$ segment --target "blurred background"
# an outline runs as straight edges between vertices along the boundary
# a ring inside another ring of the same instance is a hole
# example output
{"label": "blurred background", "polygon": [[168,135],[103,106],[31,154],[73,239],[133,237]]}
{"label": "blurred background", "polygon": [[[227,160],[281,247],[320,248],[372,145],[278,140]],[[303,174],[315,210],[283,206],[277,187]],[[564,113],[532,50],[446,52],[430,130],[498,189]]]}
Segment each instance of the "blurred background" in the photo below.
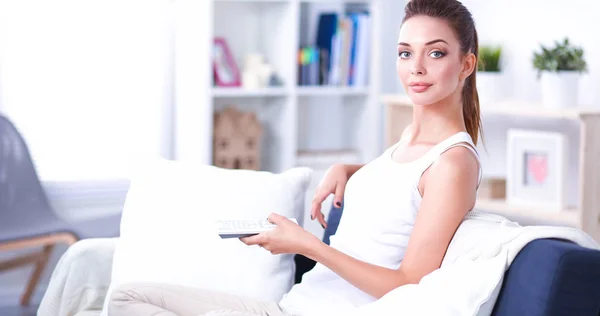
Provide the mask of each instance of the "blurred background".
{"label": "blurred background", "polygon": [[[34,236],[50,220],[87,237],[118,237],[120,215],[127,191],[130,166],[141,160],[154,157],[216,165],[221,167],[279,172],[297,166],[310,166],[316,171],[306,199],[308,203],[325,169],[335,163],[365,163],[383,153],[410,117],[410,100],[406,99],[395,72],[397,38],[406,1],[391,0],[0,0],[0,112],[16,129],[30,153],[30,159],[14,148],[4,127],[0,167],[3,192],[11,192],[11,182],[26,178],[10,172],[29,162],[35,167],[37,177],[27,176],[23,195],[40,183],[45,215],[10,210],[11,202],[3,201],[0,213],[0,241],[13,241],[23,233],[11,231],[12,222],[25,225]],[[595,0],[464,0],[475,19],[484,66],[478,69],[485,142],[481,147],[486,187],[477,207],[532,223],[550,222],[581,227],[596,233],[598,205],[600,144],[600,42],[597,31],[600,26],[600,2]],[[541,131],[563,141],[549,145],[544,167],[564,175],[532,188],[517,189],[520,158],[512,159],[507,148],[525,148],[541,141],[512,139],[508,132],[515,128]],[[28,265],[0,273],[0,307],[16,305],[33,267]],[[61,245],[54,248],[32,299],[33,305],[41,299],[52,269],[67,246]],[[0,247],[0,262],[28,251]],[[306,220],[306,228],[320,237],[324,231],[318,224]],[[546,202],[559,191],[565,198],[551,205]],[[522,201],[526,189],[539,201]],[[324,205],[325,214],[330,207],[330,198]]]}

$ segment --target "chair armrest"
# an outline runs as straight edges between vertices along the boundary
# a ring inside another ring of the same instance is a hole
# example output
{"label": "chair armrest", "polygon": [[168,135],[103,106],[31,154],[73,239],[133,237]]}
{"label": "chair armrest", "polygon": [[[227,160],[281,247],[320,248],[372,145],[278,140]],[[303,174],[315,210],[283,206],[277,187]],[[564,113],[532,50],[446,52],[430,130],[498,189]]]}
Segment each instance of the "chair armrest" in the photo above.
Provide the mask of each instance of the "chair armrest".
{"label": "chair armrest", "polygon": [[60,259],[51,276],[49,284],[38,310],[38,316],[62,316],[75,315],[81,312],[94,310],[101,311],[111,280],[112,264],[117,238],[93,238],[81,240],[69,247]]}

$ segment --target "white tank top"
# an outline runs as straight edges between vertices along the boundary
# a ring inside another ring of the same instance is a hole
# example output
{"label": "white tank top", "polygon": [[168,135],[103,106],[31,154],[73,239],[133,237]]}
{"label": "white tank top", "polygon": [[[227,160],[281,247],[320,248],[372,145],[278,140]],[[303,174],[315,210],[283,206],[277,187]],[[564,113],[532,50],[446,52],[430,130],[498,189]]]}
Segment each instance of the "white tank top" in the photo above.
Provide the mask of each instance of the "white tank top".
{"label": "white tank top", "polygon": [[[403,259],[408,242],[422,198],[417,186],[422,174],[443,153],[454,146],[463,146],[471,150],[480,160],[469,133],[460,132],[431,147],[423,156],[410,162],[400,163],[392,159],[393,151],[402,144],[403,140],[388,149],[380,156],[358,170],[348,181],[344,197],[344,207],[343,214],[335,235],[330,237],[330,245],[344,253],[366,262],[391,269],[398,269]],[[302,315],[322,313],[329,308],[339,315],[344,308],[353,308],[375,301],[373,297],[350,284],[322,264],[317,263],[315,267],[304,275],[301,283],[294,286],[289,293],[282,298],[280,305],[283,310],[293,315]],[[481,181],[481,168],[478,176]]]}

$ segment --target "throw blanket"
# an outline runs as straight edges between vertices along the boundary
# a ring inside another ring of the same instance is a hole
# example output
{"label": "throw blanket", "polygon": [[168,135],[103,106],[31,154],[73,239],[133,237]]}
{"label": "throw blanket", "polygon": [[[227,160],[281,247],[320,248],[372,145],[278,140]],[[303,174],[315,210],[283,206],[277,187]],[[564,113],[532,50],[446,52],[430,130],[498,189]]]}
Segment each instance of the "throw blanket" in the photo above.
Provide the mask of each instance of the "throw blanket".
{"label": "throw blanket", "polygon": [[599,245],[589,236],[578,229],[567,227],[541,226],[521,226],[500,216],[476,212],[470,212],[458,229],[443,261],[441,268],[424,277],[420,283],[403,286],[393,290],[376,302],[361,307],[346,315],[358,316],[377,315],[395,315],[478,316],[490,315],[499,293],[505,272],[521,249],[531,241],[542,238],[558,238],[572,241],[584,247],[599,249]]}
{"label": "throw blanket", "polygon": [[47,289],[41,302],[37,316],[90,316],[99,314],[102,309],[103,304],[111,279],[113,254],[117,238],[94,238],[81,240],[71,246],[59,261],[53,272]]}

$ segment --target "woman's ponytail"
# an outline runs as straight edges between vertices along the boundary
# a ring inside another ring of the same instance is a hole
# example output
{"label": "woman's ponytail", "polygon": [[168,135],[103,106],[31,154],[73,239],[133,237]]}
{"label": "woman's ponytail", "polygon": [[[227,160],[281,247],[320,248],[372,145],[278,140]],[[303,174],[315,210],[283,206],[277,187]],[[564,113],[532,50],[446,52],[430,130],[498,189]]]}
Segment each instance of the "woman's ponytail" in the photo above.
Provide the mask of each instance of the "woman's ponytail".
{"label": "woman's ponytail", "polygon": [[[480,107],[479,99],[476,84],[476,68],[465,82],[462,93],[463,111],[463,116],[467,131],[470,135],[474,143],[477,144],[482,128],[481,124]],[[474,43],[473,52],[478,61],[479,57],[478,50],[478,38],[477,31],[474,29]]]}

